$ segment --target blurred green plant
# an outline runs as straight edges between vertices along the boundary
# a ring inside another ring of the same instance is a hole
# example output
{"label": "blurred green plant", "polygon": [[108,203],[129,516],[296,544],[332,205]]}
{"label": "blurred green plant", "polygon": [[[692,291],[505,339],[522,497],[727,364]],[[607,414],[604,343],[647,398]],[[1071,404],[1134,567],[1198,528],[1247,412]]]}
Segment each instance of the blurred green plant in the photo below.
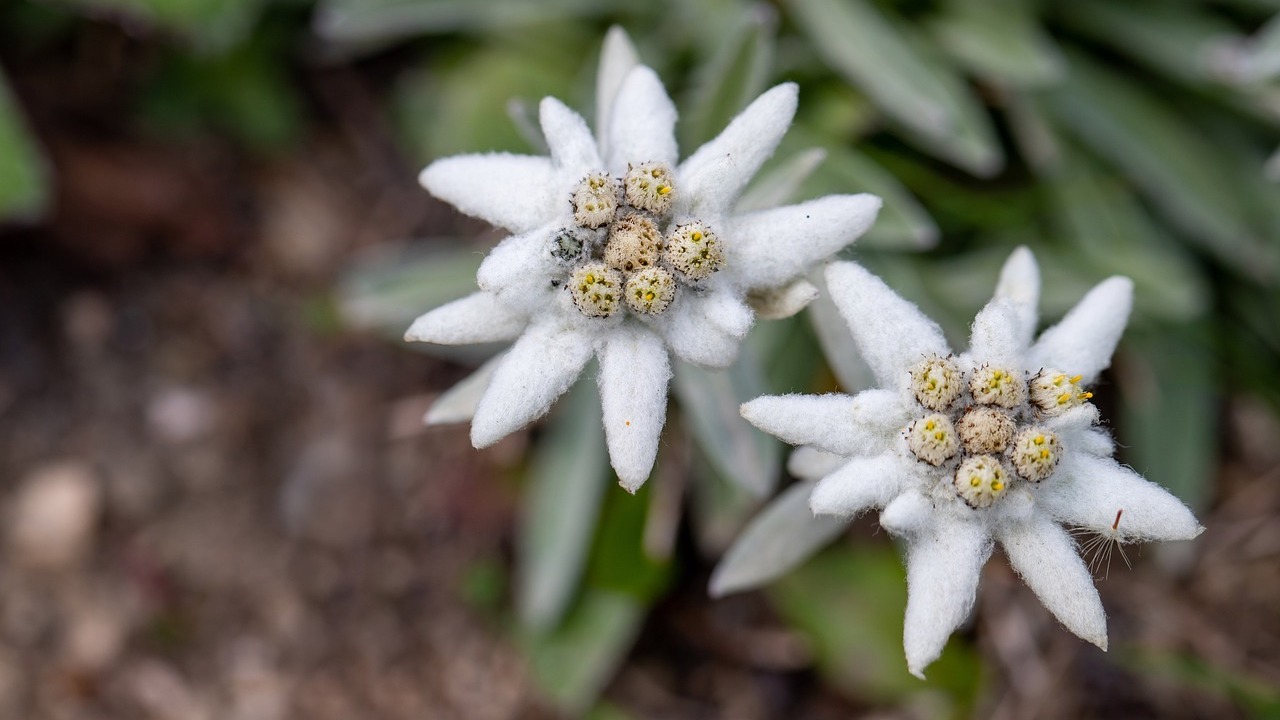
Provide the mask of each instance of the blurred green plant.
{"label": "blurred green plant", "polygon": [[8,219],[29,220],[39,216],[46,208],[49,202],[50,188],[49,170],[38,145],[27,129],[25,121],[2,75],[0,75],[0,220]]}

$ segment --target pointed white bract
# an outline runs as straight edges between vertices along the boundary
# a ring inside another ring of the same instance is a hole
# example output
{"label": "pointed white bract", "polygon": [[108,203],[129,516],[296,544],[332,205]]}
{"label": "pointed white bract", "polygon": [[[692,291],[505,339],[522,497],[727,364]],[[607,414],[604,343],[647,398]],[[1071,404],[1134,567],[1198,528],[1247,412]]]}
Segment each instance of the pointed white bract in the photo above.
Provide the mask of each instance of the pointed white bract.
{"label": "pointed white bract", "polygon": [[[813,298],[813,289],[802,277],[869,229],[881,202],[869,195],[832,196],[789,207],[738,213],[732,210],[746,184],[772,154],[793,120],[798,97],[795,84],[780,84],[752,102],[719,136],[681,162],[675,137],[676,109],[655,71],[638,63],[632,42],[616,27],[607,36],[600,57],[595,133],[581,116],[554,98],[543,99],[538,111],[549,158],[497,153],[444,158],[423,170],[419,181],[430,193],[463,211],[513,232],[484,259],[476,278],[481,292],[427,313],[412,325],[405,339],[446,344],[517,339],[495,367],[472,416],[472,441],[484,448],[546,413],[595,354],[600,359],[599,383],[609,455],[623,487],[634,493],[651,472],[664,422],[672,356],[706,367],[728,367],[756,318],[753,302],[770,297],[769,314],[795,313]],[[454,418],[467,415],[460,406],[438,416]]]}
{"label": "pointed white bract", "polygon": [[942,651],[947,638],[967,617],[975,600],[980,571],[995,544],[1000,545],[1018,574],[1066,628],[1104,650],[1107,645],[1105,615],[1088,570],[1065,527],[1099,534],[1109,542],[1190,539],[1203,530],[1182,501],[1113,460],[1114,443],[1103,429],[1087,388],[1109,364],[1132,305],[1132,282],[1114,277],[1095,287],[1062,321],[1033,341],[1040,276],[1030,251],[1020,247],[1006,263],[993,299],[974,319],[969,351],[953,354],[937,325],[860,266],[843,262],[828,267],[828,289],[882,387],[855,395],[762,397],[742,405],[742,415],[762,429],[801,447],[789,465],[799,477],[818,478],[809,505],[818,514],[845,517],[879,507],[881,527],[906,541],[909,595],[903,641],[909,670],[918,676]]}

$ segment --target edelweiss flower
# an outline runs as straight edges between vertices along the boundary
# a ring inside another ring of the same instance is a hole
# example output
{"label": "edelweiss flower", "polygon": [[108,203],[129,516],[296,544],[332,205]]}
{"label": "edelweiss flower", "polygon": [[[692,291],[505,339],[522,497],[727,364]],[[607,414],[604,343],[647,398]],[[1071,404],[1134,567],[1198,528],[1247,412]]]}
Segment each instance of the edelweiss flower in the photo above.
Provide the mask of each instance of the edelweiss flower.
{"label": "edelweiss flower", "polygon": [[[798,97],[794,83],[771,88],[734,119],[720,135],[679,164],[674,129],[676,110],[653,69],[637,65],[624,35],[614,33],[602,56],[599,142],[581,117],[552,97],[542,100],[539,117],[551,157],[493,154],[456,156],[431,163],[419,178],[427,190],[461,210],[514,232],[491,252],[478,271],[479,292],[419,317],[405,339],[450,344],[516,340],[512,348],[497,364],[474,412],[471,437],[477,449],[489,445],[546,413],[555,399],[567,390],[594,354],[600,359],[599,384],[610,460],[626,489],[635,492],[652,468],[665,415],[671,353],[696,365],[728,366],[755,317],[747,295],[781,289],[863,233],[874,219],[881,201],[870,195],[830,196],[792,206],[741,214],[733,210],[739,193],[776,147],[791,122]],[[802,289],[796,312],[816,291]]]}
{"label": "edelweiss flower", "polygon": [[808,446],[791,463],[798,474],[828,473],[815,487],[809,501],[814,513],[849,517],[879,507],[881,525],[907,542],[908,592],[904,637],[908,668],[916,675],[939,656],[949,635],[965,620],[974,602],[980,571],[998,540],[1013,567],[1046,606],[1072,632],[1105,650],[1107,643],[1104,612],[1089,572],[1065,526],[1089,530],[1119,542],[1190,539],[1203,530],[1187,508],[1171,494],[1112,460],[1114,448],[1086,389],[1108,365],[1131,309],[1132,283],[1117,276],[1097,285],[1063,320],[1032,343],[1039,290],[1038,269],[1030,252],[1021,247],[1006,263],[994,298],[974,320],[968,353],[954,355],[938,326],[858,265],[840,262],[826,270],[830,291],[881,387],[851,395],[761,397],[744,405],[741,412],[751,423],[793,444]]}

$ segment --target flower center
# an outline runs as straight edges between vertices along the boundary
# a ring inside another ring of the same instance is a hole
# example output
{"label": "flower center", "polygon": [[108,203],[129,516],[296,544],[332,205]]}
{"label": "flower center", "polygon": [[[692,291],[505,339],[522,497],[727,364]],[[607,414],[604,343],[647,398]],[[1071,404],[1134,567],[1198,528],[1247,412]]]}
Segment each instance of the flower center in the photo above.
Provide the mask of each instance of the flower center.
{"label": "flower center", "polygon": [[677,191],[671,169],[664,163],[648,162],[630,166],[622,179],[599,173],[587,175],[576,187],[571,198],[574,226],[562,229],[550,243],[550,255],[566,267],[567,279],[564,283],[577,308],[587,317],[610,317],[625,309],[637,315],[656,315],[665,312],[676,299],[681,286],[694,290],[724,265],[724,251],[717,233],[697,218],[674,225],[669,217]]}
{"label": "flower center", "polygon": [[910,390],[925,412],[903,429],[908,450],[920,461],[939,469],[938,482],[948,484],[957,497],[973,509],[989,508],[1003,496],[1014,482],[1040,483],[1052,477],[1064,452],[1059,437],[1039,423],[1087,401],[1093,396],[1079,386],[1080,376],[1072,377],[1055,370],[1043,370],[1028,383],[1023,372],[1014,369],[985,365],[964,373],[950,357],[929,356],[910,370]]}

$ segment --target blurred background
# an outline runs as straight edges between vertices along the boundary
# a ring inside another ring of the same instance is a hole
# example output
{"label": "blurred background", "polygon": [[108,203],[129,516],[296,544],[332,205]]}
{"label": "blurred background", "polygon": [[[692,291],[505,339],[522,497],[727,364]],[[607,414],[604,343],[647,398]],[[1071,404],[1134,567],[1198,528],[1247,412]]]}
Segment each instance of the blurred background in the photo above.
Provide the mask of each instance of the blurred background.
{"label": "blurred background", "polygon": [[[3,0],[0,16],[0,718],[320,719],[379,718],[1280,718],[1280,20],[1277,0],[781,0],[777,2],[569,0]],[[1055,320],[1094,283],[1117,272],[1135,278],[1138,308],[1112,369],[1095,391],[1126,462],[1189,502],[1208,529],[1195,543],[1130,548],[1095,569],[1110,620],[1111,652],[1104,654],[1062,630],[997,555],[985,570],[976,612],[923,683],[907,675],[901,647],[905,579],[894,543],[867,517],[802,567],[764,588],[711,601],[706,587],[715,563],[786,477],[784,448],[737,420],[737,403],[764,392],[859,391],[868,377],[831,305],[820,303],[794,319],[758,323],[738,365],[719,375],[681,366],[656,474],[635,498],[618,488],[604,454],[594,382],[579,383],[545,422],[477,453],[464,424],[424,427],[425,409],[497,349],[406,347],[398,338],[415,315],[471,291],[480,257],[501,235],[431,199],[415,185],[416,170],[436,156],[490,150],[541,152],[533,108],[548,93],[588,112],[603,33],[622,25],[681,106],[680,147],[688,154],[769,84],[792,79],[801,85],[799,117],[763,181],[800,199],[830,192],[875,192],[886,202],[874,231],[849,252],[942,322],[956,346],[1012,247],[1030,245],[1045,272],[1044,318]]]}

